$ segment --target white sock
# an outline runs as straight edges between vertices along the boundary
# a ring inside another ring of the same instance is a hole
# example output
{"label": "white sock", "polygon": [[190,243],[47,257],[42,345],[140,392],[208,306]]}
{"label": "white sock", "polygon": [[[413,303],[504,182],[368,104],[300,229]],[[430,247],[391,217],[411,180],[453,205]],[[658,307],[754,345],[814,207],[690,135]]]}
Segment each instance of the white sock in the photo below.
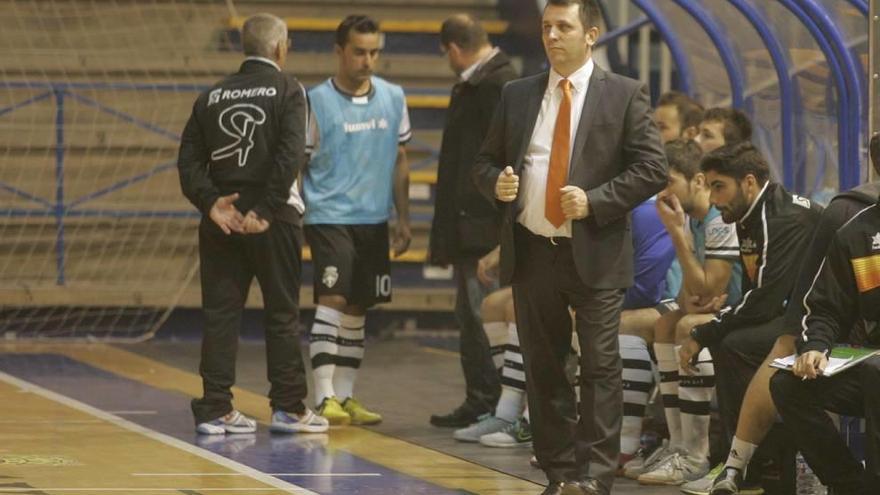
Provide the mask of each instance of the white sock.
{"label": "white sock", "polygon": [[658,364],[658,369],[661,377],[660,388],[667,425],[670,435],[670,445],[677,446],[682,445],[682,429],[679,405],[679,384],[678,361],[674,344],[654,342],[654,349]]}
{"label": "white sock", "polygon": [[338,340],[338,352],[336,360],[336,368],[333,378],[333,386],[338,398],[342,401],[353,396],[353,388],[364,354],[365,316],[358,316],[342,314]]}
{"label": "white sock", "polygon": [[638,336],[620,335],[619,340],[620,352],[623,364],[622,374],[624,410],[622,423],[621,438],[621,454],[633,454],[639,449],[644,414],[653,380],[650,357],[645,340]]}
{"label": "white sock", "polygon": [[708,349],[703,349],[698,356],[697,372],[689,375],[680,370],[679,400],[683,441],[683,445],[690,455],[701,460],[709,457],[709,439],[710,405],[714,391],[714,366]]}
{"label": "white sock", "polygon": [[315,318],[309,336],[309,351],[313,372],[315,404],[319,406],[325,398],[334,396],[333,378],[336,365],[336,356],[338,352],[337,340],[342,313],[329,307],[319,305],[316,309]]}
{"label": "white sock", "polygon": [[505,349],[508,338],[508,323],[503,321],[494,321],[492,322],[484,322],[483,327],[488,339],[490,350],[496,369],[501,370],[504,364],[505,356]]}
{"label": "white sock", "polygon": [[525,389],[525,374],[523,370],[523,361],[519,343],[516,324],[511,322],[507,327],[508,331],[508,338],[504,354],[504,363],[501,380],[502,386],[501,396],[496,407],[495,417],[514,423],[520,416],[524,407]]}
{"label": "white sock", "polygon": [[728,467],[732,467],[744,472],[758,446],[740,439],[734,436],[729,455],[725,464]]}

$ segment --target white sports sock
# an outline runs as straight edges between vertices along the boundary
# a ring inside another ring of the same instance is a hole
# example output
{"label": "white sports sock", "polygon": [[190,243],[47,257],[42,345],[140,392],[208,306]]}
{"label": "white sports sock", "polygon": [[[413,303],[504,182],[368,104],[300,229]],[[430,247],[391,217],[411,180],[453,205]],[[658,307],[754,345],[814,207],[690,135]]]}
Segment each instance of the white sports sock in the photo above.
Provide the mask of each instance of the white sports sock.
{"label": "white sports sock", "polygon": [[732,467],[744,472],[758,446],[740,439],[734,436],[729,455],[725,464],[728,467]]}
{"label": "white sports sock", "polygon": [[315,318],[309,336],[309,351],[313,372],[315,404],[319,406],[325,398],[334,396],[333,378],[336,365],[336,357],[338,353],[338,347],[337,340],[342,313],[326,306],[319,305],[316,309]]}
{"label": "white sports sock", "polygon": [[333,377],[333,386],[338,398],[342,401],[353,396],[353,387],[364,355],[365,321],[365,315],[358,316],[343,314],[341,320],[338,341],[338,352],[336,360],[336,367]]}
{"label": "white sports sock", "polygon": [[650,357],[645,340],[638,336],[620,335],[619,340],[620,352],[623,364],[622,374],[624,410],[621,434],[621,454],[633,454],[639,449],[644,414],[653,380]]}
{"label": "white sports sock", "polygon": [[710,408],[711,399],[714,392],[714,366],[708,349],[703,349],[698,356],[697,372],[685,375],[684,370],[680,370],[679,401],[680,408],[683,445],[690,455],[700,460],[708,458],[710,449],[709,440]]}
{"label": "white sports sock", "polygon": [[660,388],[667,425],[670,435],[670,446],[682,446],[682,429],[679,405],[679,379],[677,354],[674,344],[654,342],[654,349],[658,364],[658,369],[661,377]]}

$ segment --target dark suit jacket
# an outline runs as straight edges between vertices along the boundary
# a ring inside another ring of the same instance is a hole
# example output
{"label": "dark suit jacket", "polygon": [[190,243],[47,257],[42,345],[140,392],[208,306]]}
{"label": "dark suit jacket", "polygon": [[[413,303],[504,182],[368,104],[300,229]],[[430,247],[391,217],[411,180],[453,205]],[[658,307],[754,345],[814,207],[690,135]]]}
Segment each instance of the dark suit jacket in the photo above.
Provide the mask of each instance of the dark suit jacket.
{"label": "dark suit jacket", "polygon": [[[664,188],[667,182],[667,165],[657,128],[652,117],[649,97],[646,88],[638,82],[603,70],[596,66],[591,77],[572,151],[568,184],[578,186],[587,193],[590,210],[588,218],[571,222],[573,254],[579,276],[587,287],[598,289],[624,288],[633,284],[633,252],[629,214],[633,208]],[[505,88],[474,168],[474,179],[483,195],[494,200],[497,179],[502,169],[509,165],[520,174],[550,74],[544,73],[510,82]],[[516,250],[514,239],[514,228],[518,209],[516,200],[510,203],[497,203],[503,210],[501,225],[501,283],[515,282]]]}
{"label": "dark suit jacket", "polygon": [[453,88],[449,107],[446,112],[446,119],[438,163],[438,182],[430,242],[431,264],[446,265],[471,257],[481,256],[498,246],[498,231],[500,212],[492,200],[487,200],[480,192],[472,179],[472,170],[475,160],[488,129],[504,85],[518,76],[509,58],[503,52],[499,52],[481,67],[466,81],[459,82]]}

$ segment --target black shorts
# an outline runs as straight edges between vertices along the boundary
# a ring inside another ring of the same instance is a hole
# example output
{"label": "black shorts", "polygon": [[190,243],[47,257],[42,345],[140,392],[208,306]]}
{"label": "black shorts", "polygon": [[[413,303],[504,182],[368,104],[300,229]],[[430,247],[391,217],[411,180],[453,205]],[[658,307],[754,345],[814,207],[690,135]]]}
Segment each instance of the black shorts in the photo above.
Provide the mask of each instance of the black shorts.
{"label": "black shorts", "polygon": [[345,297],[348,304],[361,306],[367,308],[376,304],[391,301],[391,288],[388,223],[380,224],[344,225],[327,224],[306,225],[304,230],[306,238],[311,248],[313,266],[314,301],[317,305],[319,296],[336,295]]}
{"label": "black shorts", "polygon": [[679,305],[676,299],[665,299],[661,300],[659,304],[654,307],[661,315],[675,311],[680,309]]}

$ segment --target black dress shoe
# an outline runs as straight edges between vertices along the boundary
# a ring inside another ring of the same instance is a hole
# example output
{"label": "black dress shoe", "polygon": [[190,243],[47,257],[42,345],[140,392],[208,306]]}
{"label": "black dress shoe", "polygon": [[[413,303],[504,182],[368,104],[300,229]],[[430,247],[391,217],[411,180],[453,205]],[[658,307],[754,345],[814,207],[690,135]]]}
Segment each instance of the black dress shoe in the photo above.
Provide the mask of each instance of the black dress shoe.
{"label": "black dress shoe", "polygon": [[457,408],[451,413],[444,415],[432,415],[430,419],[430,423],[435,426],[442,427],[454,427],[459,428],[466,427],[476,422],[481,414],[465,404]]}
{"label": "black dress shoe", "polygon": [[551,483],[546,487],[544,491],[541,492],[541,495],[560,495],[563,493],[563,489],[564,483],[560,482],[555,483]]}
{"label": "black dress shoe", "polygon": [[605,493],[602,489],[598,481],[593,479],[574,482],[566,482],[562,491],[562,495],[605,495]]}

